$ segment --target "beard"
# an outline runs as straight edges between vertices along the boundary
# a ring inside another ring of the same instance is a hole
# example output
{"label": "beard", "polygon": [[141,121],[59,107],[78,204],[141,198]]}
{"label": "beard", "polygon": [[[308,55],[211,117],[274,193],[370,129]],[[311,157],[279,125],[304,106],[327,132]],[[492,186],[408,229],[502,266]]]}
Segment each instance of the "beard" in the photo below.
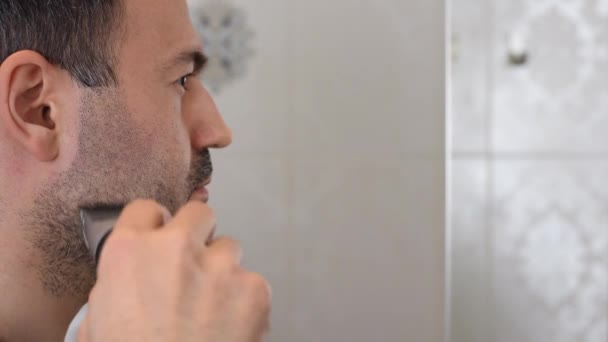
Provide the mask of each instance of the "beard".
{"label": "beard", "polygon": [[174,157],[176,152],[167,147],[152,143],[150,134],[146,134],[132,121],[124,103],[118,100],[108,103],[108,99],[121,99],[116,90],[86,91],[81,104],[81,118],[78,153],[69,170],[60,175],[59,179],[49,184],[38,192],[31,208],[19,214],[25,223],[26,236],[39,257],[39,263],[35,267],[42,285],[50,295],[61,298],[69,296],[86,300],[96,280],[96,268],[93,257],[89,254],[81,230],[80,209],[101,206],[124,205],[136,199],[152,199],[163,205],[173,214],[188,201],[194,187],[210,177],[212,173],[212,165],[209,150],[204,150],[192,156],[189,167],[184,161],[177,162]]}

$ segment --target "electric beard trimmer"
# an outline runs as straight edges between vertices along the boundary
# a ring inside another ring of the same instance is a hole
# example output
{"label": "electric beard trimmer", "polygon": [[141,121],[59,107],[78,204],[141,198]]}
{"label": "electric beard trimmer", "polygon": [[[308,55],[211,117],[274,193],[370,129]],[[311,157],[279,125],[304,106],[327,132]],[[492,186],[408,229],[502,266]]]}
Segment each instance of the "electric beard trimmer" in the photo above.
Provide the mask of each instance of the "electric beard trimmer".
{"label": "electric beard trimmer", "polygon": [[81,209],[80,213],[81,219],[83,237],[91,255],[94,257],[97,265],[104,244],[111,232],[122,211],[123,207],[121,206],[116,206],[114,207],[103,207],[88,209]]}
{"label": "electric beard trimmer", "polygon": [[[97,265],[104,244],[111,233],[116,222],[121,214],[123,206],[116,206],[114,207],[100,207],[80,210],[81,224],[82,233],[87,247],[91,255],[95,260],[95,264]],[[78,330],[88,310],[87,304],[85,304],[72,321],[69,327],[64,340],[66,342],[77,342],[77,338]]]}

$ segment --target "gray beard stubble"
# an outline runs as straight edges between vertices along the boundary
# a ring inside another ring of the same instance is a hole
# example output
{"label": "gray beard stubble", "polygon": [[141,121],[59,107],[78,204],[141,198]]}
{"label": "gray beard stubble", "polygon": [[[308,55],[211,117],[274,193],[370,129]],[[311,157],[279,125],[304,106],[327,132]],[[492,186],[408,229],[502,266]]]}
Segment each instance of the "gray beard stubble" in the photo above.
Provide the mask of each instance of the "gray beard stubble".
{"label": "gray beard stubble", "polygon": [[165,206],[173,213],[188,200],[193,185],[198,184],[211,175],[212,169],[209,151],[203,151],[193,159],[190,172],[185,178],[184,171],[163,161],[160,151],[150,151],[144,137],[140,136],[134,123],[128,121],[126,106],[118,100],[111,103],[103,103],[109,99],[119,99],[121,95],[111,90],[87,90],[81,105],[81,121],[79,137],[80,144],[78,154],[71,168],[57,181],[40,190],[30,210],[19,215],[26,224],[26,235],[40,258],[40,265],[31,265],[37,268],[39,278],[47,292],[53,296],[62,298],[67,296],[80,298],[85,302],[96,280],[94,260],[89,254],[82,236],[78,208],[127,203],[137,198],[154,199]]}

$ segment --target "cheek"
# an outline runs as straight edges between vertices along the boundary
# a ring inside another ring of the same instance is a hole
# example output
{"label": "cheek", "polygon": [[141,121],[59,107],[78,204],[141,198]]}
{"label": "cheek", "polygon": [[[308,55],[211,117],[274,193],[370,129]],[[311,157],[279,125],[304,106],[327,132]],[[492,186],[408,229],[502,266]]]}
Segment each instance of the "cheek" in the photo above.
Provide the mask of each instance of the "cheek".
{"label": "cheek", "polygon": [[135,120],[140,127],[144,127],[146,138],[150,145],[149,147],[163,154],[158,156],[160,160],[164,160],[171,167],[180,170],[189,167],[192,152],[190,138],[182,115],[181,100],[178,95],[173,93],[170,89],[150,87],[143,92],[132,92],[129,97],[131,100],[129,104],[135,114]]}
{"label": "cheek", "polygon": [[71,165],[74,161],[78,153],[78,149],[80,137],[80,128],[78,124],[74,124],[66,128],[62,137],[61,145],[62,143],[62,152],[60,155],[64,160],[66,166]]}
{"label": "cheek", "polygon": [[187,126],[182,113],[181,101],[176,101],[173,106],[171,114],[167,116],[170,119],[168,125],[172,130],[173,143],[175,146],[175,156],[185,163],[188,167],[189,165],[192,154],[191,140]]}
{"label": "cheek", "polygon": [[81,122],[82,118],[77,108],[72,108],[71,113],[75,113],[69,117],[73,118],[73,120],[66,120],[61,130],[60,141],[60,152],[58,162],[59,167],[58,174],[50,176],[53,177],[59,175],[64,172],[68,171],[72,166],[76,160],[80,151],[79,148],[81,144],[81,132],[82,126]]}
{"label": "cheek", "polygon": [[189,135],[180,115],[174,114],[166,115],[166,116],[163,124],[159,126],[156,134],[158,138],[158,142],[162,145],[161,148],[165,154],[165,158],[171,162],[178,168],[189,168],[190,161],[192,153],[190,139]]}
{"label": "cheek", "polygon": [[189,137],[181,121],[177,126],[173,140],[175,145],[174,150],[174,155],[176,159],[176,162],[181,163],[186,167],[189,168],[192,151]]}

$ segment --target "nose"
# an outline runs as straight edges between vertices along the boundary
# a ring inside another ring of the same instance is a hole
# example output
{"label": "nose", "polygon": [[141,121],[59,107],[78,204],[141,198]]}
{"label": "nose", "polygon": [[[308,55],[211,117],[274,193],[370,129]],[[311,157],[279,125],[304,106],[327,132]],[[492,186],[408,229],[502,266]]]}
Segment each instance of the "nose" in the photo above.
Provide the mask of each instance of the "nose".
{"label": "nose", "polygon": [[215,103],[210,95],[202,85],[200,85],[200,91],[196,94],[198,98],[193,102],[187,113],[190,130],[191,141],[193,149],[198,151],[209,148],[223,148],[229,146],[232,141],[232,131],[227,125],[219,112]]}

